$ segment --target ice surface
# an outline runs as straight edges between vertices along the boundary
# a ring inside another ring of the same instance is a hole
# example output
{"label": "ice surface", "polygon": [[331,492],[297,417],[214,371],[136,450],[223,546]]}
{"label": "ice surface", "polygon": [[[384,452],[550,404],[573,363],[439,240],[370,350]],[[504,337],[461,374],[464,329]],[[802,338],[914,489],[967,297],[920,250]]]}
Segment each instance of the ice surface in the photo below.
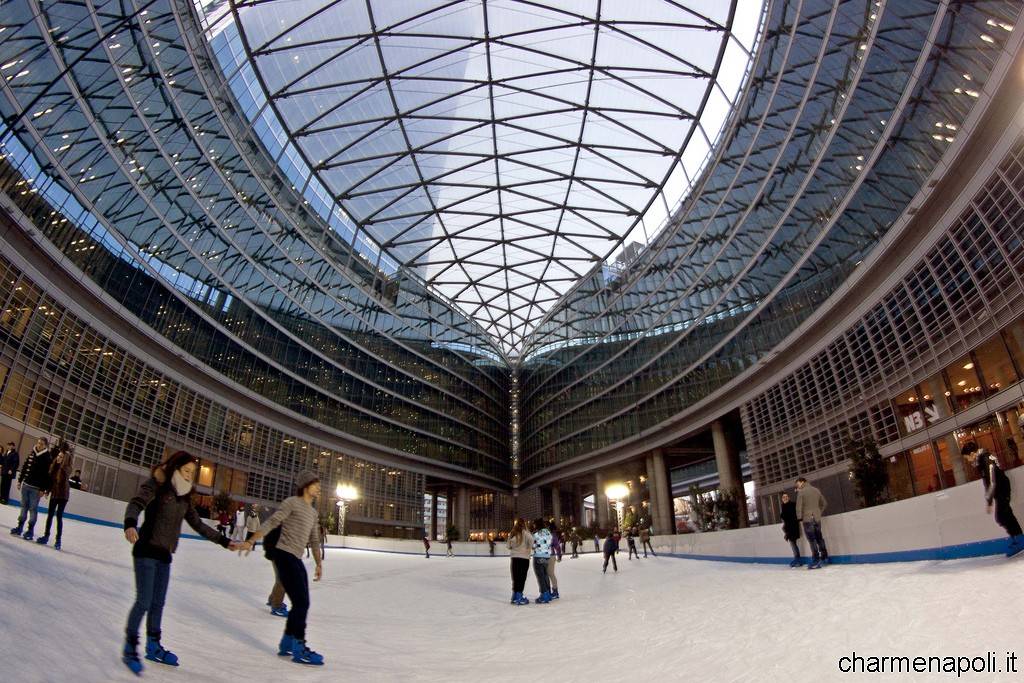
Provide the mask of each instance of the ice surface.
{"label": "ice surface", "polygon": [[[820,571],[663,558],[627,561],[622,552],[617,574],[602,575],[596,554],[559,563],[557,571],[562,598],[549,606],[511,607],[508,558],[456,558],[411,556],[329,549],[322,583],[313,584],[308,640],[328,661],[324,668],[302,667],[274,655],[285,620],[269,615],[264,605],[272,578],[271,565],[256,552],[245,560],[205,541],[183,540],[175,557],[164,621],[164,644],[181,656],[182,666],[173,670],[149,662],[143,677],[151,681],[546,681],[815,681],[860,678],[838,673],[837,662],[842,655],[976,655],[1013,650],[1024,657],[1024,559],[990,558],[958,561],[828,567]],[[62,553],[7,535],[17,509],[0,508],[0,579],[4,587],[0,623],[0,681],[135,681],[118,660],[123,624],[133,598],[130,549],[118,529],[66,521]],[[1013,675],[975,674],[963,680],[1020,680]],[[936,675],[898,675],[899,680],[937,680]],[[538,592],[532,574],[527,583],[530,599]]]}

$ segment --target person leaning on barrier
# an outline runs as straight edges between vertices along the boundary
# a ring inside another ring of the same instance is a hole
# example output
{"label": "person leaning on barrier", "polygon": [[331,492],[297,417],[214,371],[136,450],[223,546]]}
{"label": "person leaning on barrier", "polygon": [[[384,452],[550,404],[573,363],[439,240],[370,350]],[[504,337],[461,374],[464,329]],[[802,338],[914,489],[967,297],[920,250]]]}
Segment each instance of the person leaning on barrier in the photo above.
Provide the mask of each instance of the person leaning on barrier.
{"label": "person leaning on barrier", "polygon": [[797,519],[803,524],[803,530],[812,551],[812,560],[807,569],[817,569],[831,562],[828,553],[821,531],[821,520],[827,505],[827,501],[821,491],[807,482],[806,478],[801,477],[796,480],[797,495],[796,506]]}

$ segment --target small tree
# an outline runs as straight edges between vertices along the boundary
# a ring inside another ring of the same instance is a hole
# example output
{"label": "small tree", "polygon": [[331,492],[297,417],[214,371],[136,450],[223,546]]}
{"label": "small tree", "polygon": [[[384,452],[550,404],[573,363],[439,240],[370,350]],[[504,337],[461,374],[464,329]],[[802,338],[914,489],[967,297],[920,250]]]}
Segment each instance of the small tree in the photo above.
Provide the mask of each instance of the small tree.
{"label": "small tree", "polygon": [[226,491],[223,490],[216,494],[213,500],[213,504],[216,511],[230,512],[232,500],[230,496]]}
{"label": "small tree", "polygon": [[451,541],[459,541],[459,530],[454,524],[450,523],[446,527],[446,538]]}
{"label": "small tree", "polygon": [[857,494],[863,506],[868,507],[887,502],[888,474],[886,464],[875,443],[872,439],[859,440],[851,439],[846,443],[850,461],[849,473]]}

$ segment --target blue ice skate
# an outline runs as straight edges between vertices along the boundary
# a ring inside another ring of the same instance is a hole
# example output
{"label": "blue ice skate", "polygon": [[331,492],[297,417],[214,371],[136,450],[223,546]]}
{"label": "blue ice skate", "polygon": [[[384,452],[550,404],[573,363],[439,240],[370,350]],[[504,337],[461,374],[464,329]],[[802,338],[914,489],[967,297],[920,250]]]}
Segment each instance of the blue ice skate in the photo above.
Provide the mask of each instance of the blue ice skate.
{"label": "blue ice skate", "polygon": [[292,661],[296,663],[319,666],[324,664],[323,656],[309,649],[306,645],[305,641],[296,639],[293,642],[292,657]]}
{"label": "blue ice skate", "polygon": [[126,641],[123,648],[122,657],[122,661],[126,666],[130,670],[138,677],[143,670],[143,665],[139,658],[136,647],[137,645],[137,639],[135,642],[131,641]]}
{"label": "blue ice skate", "polygon": [[291,656],[294,648],[295,640],[291,635],[284,634],[279,644],[278,656]]}
{"label": "blue ice skate", "polygon": [[145,659],[170,666],[178,666],[179,663],[178,658],[175,654],[165,649],[161,646],[159,638],[153,637],[147,637]]}

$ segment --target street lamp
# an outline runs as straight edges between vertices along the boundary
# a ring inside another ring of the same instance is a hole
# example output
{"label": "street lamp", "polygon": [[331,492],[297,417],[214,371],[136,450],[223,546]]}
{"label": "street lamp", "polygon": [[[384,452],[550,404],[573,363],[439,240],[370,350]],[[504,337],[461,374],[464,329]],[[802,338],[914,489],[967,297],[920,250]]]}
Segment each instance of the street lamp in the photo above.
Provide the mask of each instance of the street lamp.
{"label": "street lamp", "polygon": [[629,489],[625,484],[619,483],[614,483],[606,487],[605,492],[607,498],[614,502],[617,516],[618,527],[621,529],[623,522],[624,499],[628,497],[629,493]]}
{"label": "street lamp", "polygon": [[343,484],[339,483],[336,487],[335,494],[338,499],[337,504],[339,511],[339,531],[340,535],[345,535],[345,525],[348,503],[359,498],[358,490],[352,484]]}

